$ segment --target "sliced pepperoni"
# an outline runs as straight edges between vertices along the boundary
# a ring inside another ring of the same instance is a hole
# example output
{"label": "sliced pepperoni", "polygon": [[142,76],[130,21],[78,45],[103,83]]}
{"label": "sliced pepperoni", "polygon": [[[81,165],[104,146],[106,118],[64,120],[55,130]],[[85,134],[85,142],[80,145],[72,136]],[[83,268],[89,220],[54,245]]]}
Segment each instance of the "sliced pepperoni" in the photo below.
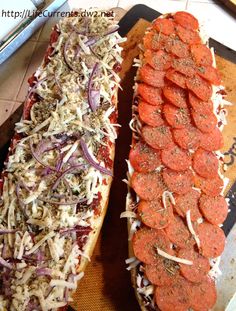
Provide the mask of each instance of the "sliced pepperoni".
{"label": "sliced pepperoni", "polygon": [[191,158],[190,154],[186,151],[178,147],[178,146],[174,144],[168,148],[161,151],[161,158],[164,165],[173,170],[178,171],[182,171],[188,169],[191,165]]}
{"label": "sliced pepperoni", "polygon": [[191,112],[194,122],[198,129],[199,129],[203,132],[209,133],[210,132],[214,129],[217,124],[217,118],[213,112],[208,112],[208,113],[201,111],[203,112],[200,112],[192,110]]}
{"label": "sliced pepperoni", "polygon": [[152,147],[156,149],[163,149],[167,148],[173,143],[172,136],[170,129],[168,126],[164,125],[157,127],[152,127],[148,125],[147,125],[142,128],[142,135],[146,143]]}
{"label": "sliced pepperoni", "polygon": [[200,240],[200,251],[202,255],[208,258],[215,258],[221,255],[224,249],[225,243],[225,239],[226,239],[223,231],[219,226],[213,225],[207,222],[206,222],[199,224],[197,231],[198,236]]}
{"label": "sliced pepperoni", "polygon": [[190,284],[187,280],[180,276],[178,276],[177,278],[176,276],[174,283],[170,286],[157,286],[155,290],[155,300],[158,307],[161,311],[185,311],[189,309],[190,305],[189,295],[190,289]]}
{"label": "sliced pepperoni", "polygon": [[191,307],[195,311],[207,311],[211,309],[215,305],[217,297],[217,294],[214,280],[213,280],[209,277],[206,278],[206,279],[199,284],[195,284],[193,285],[189,294],[190,301]]}
{"label": "sliced pepperoni", "polygon": [[180,25],[177,25],[176,28],[177,33],[180,38],[183,42],[188,44],[190,45],[198,43],[202,42],[201,41],[201,39],[198,33],[198,32],[190,30],[185,28]]}
{"label": "sliced pepperoni", "polygon": [[178,36],[169,36],[167,40],[166,38],[165,45],[165,47],[166,51],[180,58],[185,58],[189,56],[190,55],[189,46],[180,40]]}
{"label": "sliced pepperoni", "polygon": [[156,262],[155,264],[149,265],[145,265],[145,274],[148,280],[153,284],[159,286],[168,286],[172,285],[175,280],[176,277],[179,276],[179,266],[174,261],[161,257],[157,257]]}
{"label": "sliced pepperoni", "polygon": [[174,33],[175,31],[175,25],[173,21],[173,20],[165,18],[159,18],[155,20],[153,24],[153,28],[157,30],[157,31],[166,35],[170,35]]}
{"label": "sliced pepperoni", "polygon": [[212,65],[213,61],[211,50],[205,45],[203,44],[192,44],[190,48],[192,56],[197,65],[210,66]]}
{"label": "sliced pepperoni", "polygon": [[135,171],[145,173],[153,171],[158,167],[161,165],[160,152],[160,151],[153,149],[143,142],[137,142],[131,149],[129,155],[129,159],[131,164]]}
{"label": "sliced pepperoni", "polygon": [[182,74],[175,70],[171,69],[167,71],[166,76],[167,79],[172,82],[176,85],[182,88],[186,88],[186,77]]}
{"label": "sliced pepperoni", "polygon": [[173,68],[177,71],[188,77],[193,77],[195,75],[196,69],[195,64],[191,58],[182,58],[180,59],[175,59],[173,62]]}
{"label": "sliced pepperoni", "polygon": [[200,199],[200,209],[205,218],[212,224],[219,225],[217,224],[222,224],[225,220],[227,216],[228,212],[228,205],[224,197],[222,196],[211,197],[203,194]]}
{"label": "sliced pepperoni", "polygon": [[170,104],[165,104],[163,108],[163,112],[166,120],[167,120],[168,124],[172,126],[174,128],[179,128],[177,129],[183,128],[189,125],[191,121],[189,111],[187,108],[178,108]]}
{"label": "sliced pepperoni", "polygon": [[213,178],[217,177],[218,174],[219,162],[216,156],[216,155],[209,151],[200,148],[194,153],[193,160],[193,168],[196,173],[205,178]]}
{"label": "sliced pepperoni", "polygon": [[156,31],[151,31],[144,35],[143,43],[145,48],[146,49],[150,49],[155,50],[153,51],[159,50],[164,48],[167,40],[168,40],[168,36],[165,35],[161,33],[157,33]]}
{"label": "sliced pepperoni", "polygon": [[186,108],[187,106],[187,98],[186,91],[179,87],[174,84],[168,84],[170,85],[166,85],[163,90],[164,96],[173,104],[178,107],[182,108]]}
{"label": "sliced pepperoni", "polygon": [[167,208],[164,208],[163,204],[162,204],[161,200],[149,201],[145,201],[141,200],[138,206],[138,212],[141,219],[143,223],[149,227],[156,229],[162,229],[166,227],[169,223],[171,219],[173,216],[173,211],[172,206],[170,202],[166,202],[167,204]]}
{"label": "sliced pepperoni", "polygon": [[157,256],[158,258],[159,256],[156,249],[156,247],[157,247],[163,250],[168,253],[171,249],[171,244],[167,236],[162,230],[158,230],[147,228],[141,228],[140,230],[136,231],[133,237],[132,242],[132,243],[134,254],[139,260],[147,264],[155,264]]}
{"label": "sliced pepperoni", "polygon": [[181,217],[186,218],[186,214],[189,209],[191,212],[191,220],[194,221],[201,217],[201,214],[198,207],[198,203],[200,196],[200,195],[199,191],[192,189],[190,191],[183,195],[176,195],[175,198],[175,203],[174,208],[175,210]]}
{"label": "sliced pepperoni", "polygon": [[196,75],[196,76],[193,77],[186,80],[186,84],[188,89],[192,91],[195,95],[204,101],[209,101],[212,95],[212,87],[208,82],[204,80],[200,77]]}
{"label": "sliced pepperoni", "polygon": [[181,148],[186,149],[192,149],[194,150],[198,148],[200,144],[201,140],[201,133],[198,129],[193,126],[189,125],[184,128],[180,129],[174,129],[173,132],[174,139],[175,141]]}
{"label": "sliced pepperoni", "polygon": [[141,101],[140,103],[139,101],[138,110],[139,116],[141,120],[142,121],[147,124],[154,127],[156,126],[160,126],[164,124],[164,121],[162,117],[162,113],[161,106],[154,106],[147,103],[143,101]]}
{"label": "sliced pepperoni", "polygon": [[213,105],[212,101],[209,101],[205,102],[200,99],[197,97],[191,92],[189,92],[189,102],[192,107],[196,112],[203,113],[207,114],[213,112]]}
{"label": "sliced pepperoni", "polygon": [[220,149],[223,147],[224,143],[222,132],[220,131],[218,127],[216,127],[209,133],[202,133],[201,136],[201,141],[200,146],[204,149],[210,151],[215,151]]}
{"label": "sliced pepperoni", "polygon": [[153,69],[158,70],[166,70],[170,68],[172,61],[172,60],[169,54],[162,50],[154,51],[153,51],[149,49],[145,51],[144,56],[146,61]]}
{"label": "sliced pepperoni", "polygon": [[197,69],[198,76],[199,75],[200,76],[211,83],[215,85],[220,85],[221,83],[221,76],[218,70],[215,68],[211,66],[202,66]]}
{"label": "sliced pepperoni", "polygon": [[188,247],[193,244],[193,240],[191,239],[191,235],[186,225],[182,219],[178,216],[176,216],[172,218],[169,225],[165,228],[165,231],[168,237],[172,243],[181,248],[185,248]]}
{"label": "sliced pepperoni", "polygon": [[196,187],[201,189],[204,193],[210,196],[215,196],[220,195],[221,192],[224,184],[222,179],[217,175],[217,177],[209,179],[207,179],[198,175],[195,175],[195,179],[194,177]]}
{"label": "sliced pepperoni", "polygon": [[190,191],[192,187],[193,183],[193,174],[190,169],[182,172],[177,172],[170,169],[164,169],[162,175],[165,183],[169,189],[169,190],[174,192],[178,194],[184,194]]}
{"label": "sliced pepperoni", "polygon": [[210,267],[209,260],[197,252],[192,248],[188,249],[181,249],[178,253],[178,257],[183,258],[189,260],[193,262],[193,265],[179,264],[181,274],[188,280],[194,283],[198,283],[204,281],[210,269]]}
{"label": "sliced pepperoni", "polygon": [[140,96],[149,104],[158,106],[163,103],[162,94],[162,90],[159,88],[150,86],[144,83],[139,83],[138,86],[137,91]]}
{"label": "sliced pepperoni", "polygon": [[141,67],[139,72],[141,80],[149,85],[156,87],[164,87],[164,83],[165,71],[158,71],[153,69],[150,65],[146,64],[142,67]]}
{"label": "sliced pepperoni", "polygon": [[173,17],[175,22],[180,25],[184,27],[185,28],[193,30],[197,30],[199,28],[199,24],[197,19],[191,14],[187,12],[181,11],[177,12],[176,12]]}
{"label": "sliced pepperoni", "polygon": [[154,200],[160,197],[162,194],[164,190],[164,186],[162,182],[162,180],[159,173],[157,172],[146,173],[142,173],[134,172],[131,179],[131,185],[134,190],[141,199],[146,200]]}

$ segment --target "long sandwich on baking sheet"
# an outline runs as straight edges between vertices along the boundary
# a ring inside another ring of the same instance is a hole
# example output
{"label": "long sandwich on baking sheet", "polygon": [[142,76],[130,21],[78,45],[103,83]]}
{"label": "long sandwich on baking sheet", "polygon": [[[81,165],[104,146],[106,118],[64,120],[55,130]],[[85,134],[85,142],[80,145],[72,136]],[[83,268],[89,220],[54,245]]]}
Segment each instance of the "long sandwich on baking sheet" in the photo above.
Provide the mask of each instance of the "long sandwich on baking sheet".
{"label": "long sandwich on baking sheet", "polygon": [[66,306],[71,299],[72,292],[76,289],[78,281],[83,277],[85,267],[93,251],[106,212],[112,178],[114,151],[114,144],[117,134],[117,92],[119,84],[118,72],[122,60],[120,43],[124,40],[119,36],[115,20],[97,12],[89,17],[81,17],[77,14],[61,20],[54,28],[50,38],[50,43],[42,64],[29,80],[30,88],[25,102],[22,120],[16,124],[16,133],[13,139],[1,178],[0,243],[0,310],[44,310],[57,310]]}
{"label": "long sandwich on baking sheet", "polygon": [[213,308],[217,298],[215,280],[219,271],[219,261],[225,245],[225,236],[221,226],[228,214],[228,204],[222,195],[227,181],[222,175],[223,156],[219,151],[223,145],[222,130],[225,123],[224,93],[219,73],[216,68],[214,55],[201,35],[197,19],[186,11],[164,15],[153,21],[151,27],[147,29],[141,47],[139,60],[135,61],[138,67],[133,105],[133,117],[130,125],[134,133],[128,163],[128,176],[129,192],[127,198],[126,210],[120,217],[128,217],[128,224],[130,245],[129,250],[130,257],[127,261],[138,301],[142,310],[181,311],[187,310],[204,311]]}

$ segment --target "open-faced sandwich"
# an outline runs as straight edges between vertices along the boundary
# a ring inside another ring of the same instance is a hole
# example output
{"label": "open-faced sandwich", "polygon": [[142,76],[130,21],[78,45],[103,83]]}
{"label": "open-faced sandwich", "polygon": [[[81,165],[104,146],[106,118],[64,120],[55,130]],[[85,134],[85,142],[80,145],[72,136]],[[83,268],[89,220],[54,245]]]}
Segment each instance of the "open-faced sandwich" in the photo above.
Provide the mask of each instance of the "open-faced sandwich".
{"label": "open-faced sandwich", "polygon": [[145,33],[137,62],[138,67],[133,104],[133,117],[130,125],[134,133],[128,163],[128,176],[129,192],[127,198],[126,212],[121,216],[128,217],[130,248],[130,257],[127,261],[138,301],[142,310],[181,311],[193,310],[198,311],[210,310],[215,304],[217,297],[215,282],[218,273],[219,261],[225,245],[225,236],[221,226],[228,214],[228,206],[223,194],[226,182],[222,174],[223,157],[219,150],[223,145],[222,130],[225,118],[223,102],[224,89],[221,85],[221,79],[215,63],[214,53],[208,46],[200,32],[197,18],[186,12],[179,12],[172,14],[166,14],[155,20]]}
{"label": "open-faced sandwich", "polygon": [[23,116],[20,122],[16,124],[16,133],[12,140],[0,183],[1,196],[0,223],[0,311],[15,310],[21,311],[28,310],[57,310],[67,305],[78,282],[83,276],[86,265],[93,251],[106,212],[112,178],[114,151],[114,144],[117,134],[117,92],[119,84],[118,72],[121,64],[121,48],[119,44],[123,40],[117,32],[118,28],[114,19],[98,12],[87,17],[82,17],[75,12],[72,16],[61,20],[54,28],[50,38],[50,43],[42,64],[29,80],[30,88],[25,102]]}

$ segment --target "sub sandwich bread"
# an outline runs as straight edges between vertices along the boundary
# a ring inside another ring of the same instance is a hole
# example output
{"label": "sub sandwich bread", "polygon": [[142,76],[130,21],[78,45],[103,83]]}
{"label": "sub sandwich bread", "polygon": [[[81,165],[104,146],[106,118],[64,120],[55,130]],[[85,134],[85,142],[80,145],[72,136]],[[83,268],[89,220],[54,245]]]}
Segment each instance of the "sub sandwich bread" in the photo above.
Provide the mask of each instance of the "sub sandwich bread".
{"label": "sub sandwich bread", "polygon": [[62,20],[54,27],[50,39],[50,43],[42,64],[29,80],[29,91],[25,102],[23,116],[20,122],[16,124],[16,132],[13,138],[0,183],[1,194],[0,227],[0,311],[61,310],[72,300],[72,292],[76,289],[78,281],[83,277],[86,264],[90,259],[106,213],[112,177],[114,154],[115,147],[114,143],[117,136],[117,92],[119,84],[118,72],[122,61],[119,43],[123,41],[117,31],[118,27],[112,18],[97,11],[84,18],[77,12]]}
{"label": "sub sandwich bread", "polygon": [[138,68],[134,90],[133,115],[130,125],[133,132],[133,138],[128,163],[128,191],[126,210],[121,216],[128,217],[129,241],[129,252],[130,258],[126,261],[131,271],[133,284],[138,301],[142,310],[181,311],[203,311],[212,309],[217,299],[215,280],[219,272],[219,261],[225,245],[225,236],[221,227],[228,213],[228,204],[222,195],[227,181],[222,174],[223,155],[219,152],[223,145],[222,129],[225,123],[224,89],[221,85],[221,79],[215,63],[214,53],[208,46],[200,32],[198,20],[186,11],[164,15],[154,21],[145,33],[136,64]]}

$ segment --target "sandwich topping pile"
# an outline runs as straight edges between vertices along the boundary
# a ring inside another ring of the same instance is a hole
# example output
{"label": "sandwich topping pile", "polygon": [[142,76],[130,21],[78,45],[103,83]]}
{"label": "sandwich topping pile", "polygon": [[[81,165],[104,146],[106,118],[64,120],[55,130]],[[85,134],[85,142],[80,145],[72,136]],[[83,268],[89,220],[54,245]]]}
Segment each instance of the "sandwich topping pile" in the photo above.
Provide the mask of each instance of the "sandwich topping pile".
{"label": "sandwich topping pile", "polygon": [[141,48],[140,57],[136,62],[138,69],[136,80],[131,127],[133,131],[133,139],[128,164],[128,182],[131,189],[127,198],[127,210],[123,216],[129,218],[131,249],[132,257],[127,260],[134,279],[137,295],[143,310],[179,311],[186,310],[203,311],[211,309],[215,304],[217,297],[215,285],[215,279],[219,273],[219,261],[225,245],[225,236],[221,227],[228,213],[228,204],[222,195],[228,180],[222,176],[223,157],[219,150],[223,145],[222,128],[226,123],[224,106],[226,102],[223,98],[225,94],[219,73],[215,66],[214,54],[203,41],[196,18],[187,12],[178,12],[163,16],[155,20],[145,34]]}
{"label": "sandwich topping pile", "polygon": [[88,257],[86,246],[93,232],[96,219],[100,217],[102,207],[107,198],[111,181],[114,151],[114,144],[117,134],[116,113],[116,95],[119,83],[118,73],[122,59],[119,43],[123,41],[117,31],[118,27],[112,18],[102,16],[78,17],[75,12],[74,16],[63,19],[55,26],[50,39],[50,44],[42,64],[29,80],[30,87],[26,100],[22,120],[16,124],[16,133],[13,139],[0,182],[1,205],[0,223],[0,310],[29,310],[55,310],[66,305],[70,300],[71,292],[76,289],[77,282],[84,275],[79,270],[81,260]]}

